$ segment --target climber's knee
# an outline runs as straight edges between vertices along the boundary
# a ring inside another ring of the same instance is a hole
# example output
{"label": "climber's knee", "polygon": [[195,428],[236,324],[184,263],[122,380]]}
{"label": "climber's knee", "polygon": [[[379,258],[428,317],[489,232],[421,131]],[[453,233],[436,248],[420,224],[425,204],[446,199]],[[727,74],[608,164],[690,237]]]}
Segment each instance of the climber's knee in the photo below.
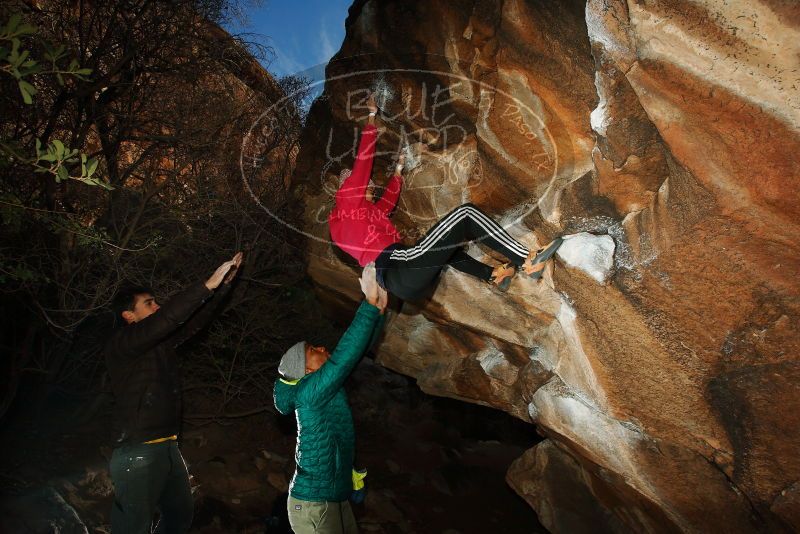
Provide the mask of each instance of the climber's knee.
{"label": "climber's knee", "polygon": [[472,203],[468,202],[461,205],[455,208],[441,219],[439,220],[447,220],[454,216],[462,214],[465,210],[468,211],[474,210],[481,211]]}
{"label": "climber's knee", "polygon": [[453,214],[460,211],[464,211],[465,209],[478,210],[477,206],[471,202],[467,202],[457,207],[448,214],[449,215]]}

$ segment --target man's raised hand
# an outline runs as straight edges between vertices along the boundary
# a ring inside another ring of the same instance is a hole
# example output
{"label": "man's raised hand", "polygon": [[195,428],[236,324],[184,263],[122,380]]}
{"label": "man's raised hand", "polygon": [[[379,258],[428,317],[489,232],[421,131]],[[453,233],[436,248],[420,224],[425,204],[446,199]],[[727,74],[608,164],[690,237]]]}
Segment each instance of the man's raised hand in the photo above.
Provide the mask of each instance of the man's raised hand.
{"label": "man's raised hand", "polygon": [[235,255],[231,261],[233,261],[233,265],[228,272],[223,281],[224,284],[230,284],[235,277],[238,273],[242,262],[243,257],[243,253],[240,251]]}
{"label": "man's raised hand", "polygon": [[232,259],[220,265],[207,281],[204,283],[209,290],[213,290],[219,287],[222,282],[228,283],[232,280],[241,264],[243,255],[242,252],[237,252]]}

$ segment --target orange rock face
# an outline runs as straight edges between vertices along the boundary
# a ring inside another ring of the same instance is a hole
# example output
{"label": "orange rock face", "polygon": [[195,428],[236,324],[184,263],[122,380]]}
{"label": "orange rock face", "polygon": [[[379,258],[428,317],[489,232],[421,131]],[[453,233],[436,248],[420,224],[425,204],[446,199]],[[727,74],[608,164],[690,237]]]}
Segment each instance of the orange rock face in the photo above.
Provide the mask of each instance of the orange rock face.
{"label": "orange rock face", "polygon": [[[460,1],[387,3],[358,0],[351,9],[343,48],[328,68],[324,97],[313,105],[294,180],[305,202],[311,273],[325,299],[339,309],[358,299],[357,268],[330,244],[325,222],[339,168],[350,165],[358,129],[367,115],[362,102],[367,89],[376,90],[383,116],[375,181],[383,184],[394,152],[405,150],[411,166],[394,221],[410,240],[422,234],[439,217],[466,200],[478,204],[531,248],[557,235],[572,235],[539,285],[518,277],[507,294],[447,268],[429,299],[400,306],[392,316],[378,356],[382,365],[415,377],[427,392],[497,407],[534,424],[548,437],[510,467],[508,481],[537,511],[543,523],[554,532],[640,531],[741,532],[800,530],[800,244],[800,8],[792,2],[653,1],[593,0],[587,2]],[[470,253],[491,262],[485,250],[473,246]]]}

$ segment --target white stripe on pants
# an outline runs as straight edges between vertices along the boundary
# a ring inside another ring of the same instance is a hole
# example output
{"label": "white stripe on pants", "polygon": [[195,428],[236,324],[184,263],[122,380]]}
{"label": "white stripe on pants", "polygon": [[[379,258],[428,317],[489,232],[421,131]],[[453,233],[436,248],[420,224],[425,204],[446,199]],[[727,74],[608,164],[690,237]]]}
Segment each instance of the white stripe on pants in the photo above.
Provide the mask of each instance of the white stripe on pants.
{"label": "white stripe on pants", "polygon": [[515,240],[498,224],[472,205],[466,204],[456,209],[438,223],[432,232],[425,236],[421,242],[409,249],[399,249],[392,252],[391,259],[402,261],[408,261],[423,255],[436,245],[439,240],[458,223],[466,217],[470,218],[486,232],[486,237],[491,236],[514,253],[525,258],[529,253],[528,249]]}

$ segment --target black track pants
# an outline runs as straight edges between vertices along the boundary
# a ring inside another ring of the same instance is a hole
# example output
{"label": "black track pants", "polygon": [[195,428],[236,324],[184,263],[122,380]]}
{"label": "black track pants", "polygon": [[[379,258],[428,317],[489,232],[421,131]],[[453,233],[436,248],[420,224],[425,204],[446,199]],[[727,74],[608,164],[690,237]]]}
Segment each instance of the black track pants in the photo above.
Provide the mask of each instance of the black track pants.
{"label": "black track pants", "polygon": [[114,486],[114,502],[111,514],[111,530],[113,534],[149,534],[156,509],[161,511],[161,519],[155,533],[181,534],[189,531],[193,516],[193,501],[187,468],[176,441],[165,441],[157,444],[129,444],[116,448],[113,452],[110,467],[111,476]]}
{"label": "black track pants", "polygon": [[480,242],[506,257],[517,266],[521,266],[529,254],[529,250],[513,238],[498,224],[472,204],[465,204],[452,211],[434,225],[418,243],[410,247],[396,245],[384,251],[376,261],[379,279],[388,291],[403,299],[413,300],[425,295],[426,291],[445,265],[449,265],[461,271],[486,281],[490,279],[493,268],[469,256],[462,248],[471,241]]}

